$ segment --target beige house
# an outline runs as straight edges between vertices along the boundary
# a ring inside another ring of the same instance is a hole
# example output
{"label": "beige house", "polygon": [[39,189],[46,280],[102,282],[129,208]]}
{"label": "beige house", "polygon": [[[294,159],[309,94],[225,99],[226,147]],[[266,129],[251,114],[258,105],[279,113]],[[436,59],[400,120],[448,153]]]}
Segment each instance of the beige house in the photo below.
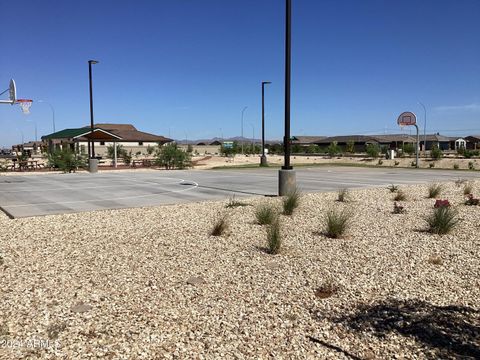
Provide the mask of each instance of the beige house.
{"label": "beige house", "polygon": [[134,154],[140,153],[143,155],[147,154],[148,147],[154,147],[173,141],[170,139],[162,136],[139,131],[132,124],[95,124],[93,134],[89,127],[62,130],[42,137],[42,140],[49,150],[56,148],[61,148],[68,146],[73,150],[84,154],[88,154],[88,141],[93,139],[95,155],[99,157],[106,157],[108,147],[115,144],[122,145],[125,150]]}

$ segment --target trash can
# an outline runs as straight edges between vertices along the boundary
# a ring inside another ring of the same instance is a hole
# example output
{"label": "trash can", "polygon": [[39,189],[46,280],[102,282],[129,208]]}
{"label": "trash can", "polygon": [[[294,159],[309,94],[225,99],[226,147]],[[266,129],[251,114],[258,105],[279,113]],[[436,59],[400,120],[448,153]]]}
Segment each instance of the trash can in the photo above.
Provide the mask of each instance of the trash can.
{"label": "trash can", "polygon": [[92,173],[97,173],[98,171],[98,159],[94,158],[90,158],[89,161],[89,172]]}

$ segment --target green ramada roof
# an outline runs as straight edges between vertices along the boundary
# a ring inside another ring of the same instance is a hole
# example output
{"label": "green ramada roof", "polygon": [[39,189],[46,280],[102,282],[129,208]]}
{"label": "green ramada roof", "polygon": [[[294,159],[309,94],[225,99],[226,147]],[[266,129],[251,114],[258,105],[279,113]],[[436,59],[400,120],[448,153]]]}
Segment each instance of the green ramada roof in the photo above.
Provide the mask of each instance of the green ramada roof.
{"label": "green ramada roof", "polygon": [[[45,139],[71,139],[90,132],[90,128],[81,127],[83,128],[79,128],[65,129],[48,135],[42,136],[42,140]],[[98,128],[94,128],[94,131],[100,131],[114,136],[117,137],[117,136],[112,134],[107,131]]]}

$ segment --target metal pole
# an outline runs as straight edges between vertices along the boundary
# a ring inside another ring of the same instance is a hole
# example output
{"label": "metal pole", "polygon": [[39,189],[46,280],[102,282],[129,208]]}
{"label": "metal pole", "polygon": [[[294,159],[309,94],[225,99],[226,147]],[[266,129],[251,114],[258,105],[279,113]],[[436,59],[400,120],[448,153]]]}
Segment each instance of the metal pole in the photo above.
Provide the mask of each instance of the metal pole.
{"label": "metal pole", "polygon": [[285,61],[285,123],[284,146],[284,165],[281,169],[287,170],[292,169],[290,162],[290,100],[291,78],[291,0],[286,0],[286,38]]}
{"label": "metal pole", "polygon": [[[90,101],[90,121],[91,119],[90,125],[91,135],[93,138],[94,127],[94,123],[93,102],[93,98],[92,77],[92,64],[96,64],[99,62],[94,60],[90,60],[88,61],[89,67],[89,81]],[[88,141],[91,143],[91,158],[95,158],[94,141],[93,139]]]}
{"label": "metal pole", "polygon": [[416,155],[416,168],[419,168],[419,129],[417,125],[415,123],[414,127],[415,126],[417,133],[417,138]]}
{"label": "metal pole", "polygon": [[425,105],[421,102],[418,102],[418,104],[419,104],[423,107],[424,111],[424,156],[426,159],[426,143],[427,145],[426,138],[426,127],[427,117],[427,113]]}
{"label": "metal pole", "polygon": [[285,45],[285,123],[284,146],[284,164],[279,171],[279,195],[282,196],[290,194],[296,191],[296,177],[295,172],[290,164],[290,91],[291,69],[291,0],[286,0],[286,27],[285,38],[286,36]]}
{"label": "metal pole", "polygon": [[263,81],[262,84],[262,152],[260,164],[262,166],[267,166],[267,161],[265,153],[265,126],[264,107],[264,90],[265,84],[271,84],[271,82],[267,81]]}
{"label": "metal pole", "polygon": [[248,106],[246,106],[242,109],[241,122],[241,136],[242,144],[241,148],[242,150],[242,154],[244,154],[244,138],[243,140],[244,135],[243,131],[244,123],[244,113]]}
{"label": "metal pole", "polygon": [[54,108],[52,104],[46,101],[42,100],[39,100],[37,101],[43,103],[48,104],[52,111],[52,117],[53,129],[53,133],[57,132],[56,131],[55,122],[55,112]]}
{"label": "metal pole", "polygon": [[117,168],[117,145],[115,141],[113,142],[114,148],[114,167]]}

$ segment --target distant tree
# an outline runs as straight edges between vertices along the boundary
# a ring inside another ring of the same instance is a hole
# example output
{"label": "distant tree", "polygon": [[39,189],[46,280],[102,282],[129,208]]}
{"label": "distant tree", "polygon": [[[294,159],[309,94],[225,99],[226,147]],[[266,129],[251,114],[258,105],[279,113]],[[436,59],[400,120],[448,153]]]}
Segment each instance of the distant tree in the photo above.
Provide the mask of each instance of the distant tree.
{"label": "distant tree", "polygon": [[148,155],[152,155],[154,153],[155,149],[156,148],[150,145],[148,145],[146,150]]}
{"label": "distant tree", "polygon": [[328,147],[327,148],[327,153],[332,157],[340,153],[341,151],[340,147],[339,147],[337,142],[335,141],[331,143],[330,143]]}
{"label": "distant tree", "polygon": [[352,140],[351,140],[346,143],[345,151],[348,153],[354,153],[355,151],[355,142]]}
{"label": "distant tree", "polygon": [[373,158],[377,158],[379,155],[381,150],[378,144],[368,144],[366,148],[366,151],[369,156]]}
{"label": "distant tree", "polygon": [[173,169],[184,169],[192,166],[191,163],[191,154],[179,148],[176,143],[171,143],[163,146],[159,146],[156,155],[156,162],[159,166],[163,166],[166,170]]}
{"label": "distant tree", "polygon": [[[126,153],[127,155],[127,150],[121,145],[120,144],[116,144],[117,152],[117,157],[119,158],[123,158]],[[114,159],[114,149],[115,151],[114,145],[108,145],[107,148],[107,157],[111,159]]]}
{"label": "distant tree", "polygon": [[405,143],[404,145],[403,143],[402,152],[403,152],[409,155],[410,155],[414,154],[415,150],[415,148],[413,144],[411,143]]}
{"label": "distant tree", "polygon": [[86,166],[86,157],[78,155],[68,147],[61,149],[63,150],[58,149],[48,154],[48,164],[50,167],[57,168],[66,173],[75,172],[79,167]]}
{"label": "distant tree", "polygon": [[311,154],[318,153],[319,151],[319,146],[315,144],[313,144],[309,145],[306,149],[305,152]]}
{"label": "distant tree", "polygon": [[284,144],[272,144],[265,147],[267,147],[270,154],[281,154],[284,152],[283,145]]}
{"label": "distant tree", "polygon": [[436,160],[440,160],[438,159],[442,158],[443,154],[442,150],[437,146],[439,145],[433,145],[432,149],[431,150],[431,155],[432,159]]}

